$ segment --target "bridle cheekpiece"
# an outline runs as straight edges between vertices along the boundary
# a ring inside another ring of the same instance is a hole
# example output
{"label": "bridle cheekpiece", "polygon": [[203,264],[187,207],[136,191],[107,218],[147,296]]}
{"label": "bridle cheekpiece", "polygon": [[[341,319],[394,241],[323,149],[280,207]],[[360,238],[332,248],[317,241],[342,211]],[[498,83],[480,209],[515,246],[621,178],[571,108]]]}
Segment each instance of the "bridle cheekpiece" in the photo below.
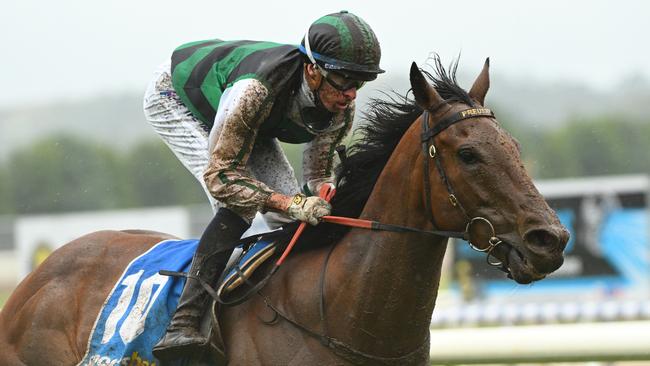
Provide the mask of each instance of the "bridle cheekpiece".
{"label": "bridle cheekpiece", "polygon": [[[423,171],[425,200],[425,208],[427,212],[434,229],[437,228],[431,205],[431,186],[429,174],[429,160],[427,156],[435,161],[436,167],[442,180],[445,185],[448,192],[448,197],[452,206],[459,208],[467,220],[465,231],[454,237],[462,237],[468,242],[471,248],[477,251],[486,253],[486,259],[487,263],[493,266],[502,267],[503,263],[498,260],[491,260],[492,252],[499,244],[504,242],[497,237],[493,224],[487,218],[481,217],[476,217],[470,218],[467,212],[458,199],[448,178],[442,165],[442,159],[433,142],[435,137],[440,133],[452,125],[467,119],[478,117],[483,117],[494,118],[494,114],[490,109],[481,107],[470,108],[460,111],[442,119],[430,128],[429,125],[430,114],[436,113],[441,106],[449,105],[442,102],[439,106],[432,110],[425,109],[422,118],[422,131],[421,136],[422,148],[424,155],[424,167]],[[472,243],[470,232],[473,225],[481,222],[486,223],[491,230],[491,234],[486,248],[481,248]]]}

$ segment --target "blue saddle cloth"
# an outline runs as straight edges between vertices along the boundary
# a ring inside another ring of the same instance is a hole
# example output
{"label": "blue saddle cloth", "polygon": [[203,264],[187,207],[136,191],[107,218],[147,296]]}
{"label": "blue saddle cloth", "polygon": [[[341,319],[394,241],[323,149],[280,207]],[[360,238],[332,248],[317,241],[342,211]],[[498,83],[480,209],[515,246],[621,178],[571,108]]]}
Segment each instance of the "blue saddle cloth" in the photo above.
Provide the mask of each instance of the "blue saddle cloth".
{"label": "blue saddle cloth", "polygon": [[160,275],[158,271],[162,269],[187,272],[190,266],[192,257],[198,245],[198,240],[167,240],[159,243],[131,262],[108,296],[100,311],[90,336],[86,354],[79,365],[155,365],[160,363],[153,356],[151,352],[152,347],[163,335],[177,305],[185,279]]}
{"label": "blue saddle cloth", "polygon": [[[86,354],[78,366],[131,365],[145,365],[149,366],[160,365],[151,352],[152,348],[162,336],[176,308],[185,280],[184,278],[172,277],[159,274],[159,270],[167,270],[188,273],[193,255],[198,245],[198,240],[192,240],[169,240],[160,242],[130,263],[108,296],[98,315],[88,343]],[[249,274],[275,251],[274,242],[260,241],[251,247],[238,262],[242,272]],[[219,288],[219,292],[228,291],[235,288],[238,277],[233,269]],[[184,365],[186,361],[179,361],[176,365]]]}

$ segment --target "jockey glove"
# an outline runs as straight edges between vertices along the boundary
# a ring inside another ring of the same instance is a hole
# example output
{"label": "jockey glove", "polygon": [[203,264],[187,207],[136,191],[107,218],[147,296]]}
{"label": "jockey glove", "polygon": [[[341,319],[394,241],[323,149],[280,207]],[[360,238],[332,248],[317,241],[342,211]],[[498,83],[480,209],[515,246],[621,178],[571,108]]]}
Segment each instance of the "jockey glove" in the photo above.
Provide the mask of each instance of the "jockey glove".
{"label": "jockey glove", "polygon": [[293,198],[287,210],[287,214],[291,217],[300,221],[307,222],[312,225],[317,225],[322,217],[325,216],[330,215],[331,211],[331,205],[323,199],[315,196],[308,197],[302,194],[296,194]]}

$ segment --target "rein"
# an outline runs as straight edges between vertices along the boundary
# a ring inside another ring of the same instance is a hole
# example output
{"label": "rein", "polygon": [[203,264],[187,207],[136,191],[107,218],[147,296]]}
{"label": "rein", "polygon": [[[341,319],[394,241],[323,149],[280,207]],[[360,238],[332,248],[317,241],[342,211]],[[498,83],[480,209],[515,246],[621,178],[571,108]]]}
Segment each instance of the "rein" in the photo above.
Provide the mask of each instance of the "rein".
{"label": "rein", "polygon": [[[456,196],[442,165],[440,153],[438,154],[433,141],[436,136],[450,126],[469,118],[484,117],[494,118],[493,112],[486,108],[468,108],[443,119],[430,128],[429,124],[430,114],[436,113],[444,103],[433,110],[424,110],[423,115],[421,139],[424,158],[423,174],[425,197],[425,208],[434,230],[425,230],[409,227],[382,223],[377,221],[337,216],[324,216],[321,221],[333,224],[378,231],[386,231],[403,233],[407,232],[463,239],[468,242],[473,250],[486,253],[486,260],[489,265],[498,267],[507,272],[502,262],[489,260],[493,257],[492,251],[503,242],[497,236],[494,226],[486,217],[470,217]],[[363,352],[338,339],[328,336],[325,306],[325,277],[330,257],[336,246],[332,246],[325,258],[320,278],[320,294],[319,309],[323,332],[318,332],[294,320],[273,305],[269,297],[261,292],[262,288],[275,273],[286,257],[302,232],[303,224],[294,235],[289,245],[279,260],[261,282],[255,285],[244,279],[251,288],[247,293],[236,301],[230,302],[223,301],[211,288],[206,288],[216,302],[226,305],[233,305],[246,301],[251,294],[256,293],[262,298],[267,308],[275,313],[275,318],[266,324],[274,324],[279,317],[308,335],[317,339],[326,347],[339,356],[357,365],[372,364],[390,366],[396,366],[423,358],[429,346],[429,337],[427,336],[424,342],[414,350],[402,356],[396,357],[380,357]],[[450,231],[438,230],[433,213],[431,202],[431,186],[429,170],[429,158],[435,159],[436,168],[448,192],[450,204],[455,207],[459,208],[467,220],[465,231]],[[487,248],[480,248],[472,243],[470,231],[473,225],[481,222],[489,226],[491,233]],[[322,187],[320,196],[329,200],[334,194],[333,187]],[[202,283],[205,288],[210,286]]]}
{"label": "rein", "polygon": [[411,232],[416,233],[431,235],[442,237],[450,237],[467,240],[466,232],[434,230],[424,230],[411,227],[383,223],[376,221],[337,216],[322,216],[322,222],[351,227],[366,229],[376,231],[385,231],[403,233]]}

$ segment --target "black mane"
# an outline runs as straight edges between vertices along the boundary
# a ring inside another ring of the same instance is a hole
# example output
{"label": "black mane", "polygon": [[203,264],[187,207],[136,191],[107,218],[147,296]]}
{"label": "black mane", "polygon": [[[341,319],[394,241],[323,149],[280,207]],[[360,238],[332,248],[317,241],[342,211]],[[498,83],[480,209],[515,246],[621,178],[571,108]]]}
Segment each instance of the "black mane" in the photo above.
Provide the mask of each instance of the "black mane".
{"label": "black mane", "polygon": [[[337,182],[337,191],[332,201],[333,210],[332,215],[358,218],[366,203],[380,174],[398,143],[406,131],[423,111],[407,93],[403,96],[393,91],[384,95],[387,99],[372,98],[368,104],[368,111],[363,114],[363,124],[355,130],[356,141],[347,150],[347,159],[339,164],[336,170]],[[467,93],[457,83],[455,75],[459,60],[452,62],[449,73],[444,69],[438,56],[433,56],[435,76],[426,71],[422,71],[432,83],[441,97],[450,102],[459,102],[471,105],[475,104]],[[310,247],[327,244],[339,239],[349,228],[338,225],[321,224],[305,231],[301,240],[302,244]]]}

